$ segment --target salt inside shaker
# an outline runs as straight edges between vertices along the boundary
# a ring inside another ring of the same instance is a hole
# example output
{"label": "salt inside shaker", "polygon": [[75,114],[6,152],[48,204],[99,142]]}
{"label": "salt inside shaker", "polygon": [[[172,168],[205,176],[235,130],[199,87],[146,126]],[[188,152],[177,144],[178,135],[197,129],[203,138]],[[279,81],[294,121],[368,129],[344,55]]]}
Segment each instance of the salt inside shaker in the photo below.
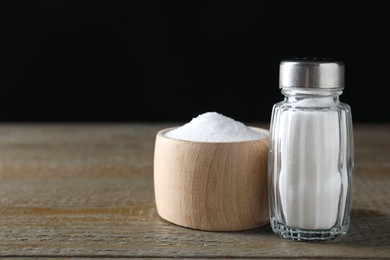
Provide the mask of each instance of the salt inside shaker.
{"label": "salt inside shaker", "polygon": [[344,89],[344,62],[325,59],[311,58],[284,60],[280,63],[279,83],[284,100],[274,105],[272,112],[270,131],[270,143],[268,163],[270,218],[271,226],[274,232],[282,237],[300,241],[321,240],[330,240],[346,234],[349,228],[351,203],[351,192],[354,162],[353,132],[351,110],[348,105],[339,101],[339,97]]}

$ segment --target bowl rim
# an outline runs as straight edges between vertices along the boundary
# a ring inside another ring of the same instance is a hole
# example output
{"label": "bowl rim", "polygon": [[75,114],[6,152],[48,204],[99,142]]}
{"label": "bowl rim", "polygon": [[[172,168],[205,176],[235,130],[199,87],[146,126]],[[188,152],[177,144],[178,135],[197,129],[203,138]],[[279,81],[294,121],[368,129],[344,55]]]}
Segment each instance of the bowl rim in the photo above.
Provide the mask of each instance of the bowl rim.
{"label": "bowl rim", "polygon": [[181,126],[172,126],[174,127],[170,127],[162,129],[157,132],[156,137],[158,137],[174,141],[187,143],[206,144],[235,144],[242,143],[257,142],[261,142],[268,141],[269,137],[269,130],[264,128],[249,126],[248,127],[256,131],[259,131],[266,135],[266,137],[258,139],[249,140],[237,141],[228,141],[224,142],[220,141],[216,142],[194,141],[181,139],[177,139],[171,138],[166,136],[165,133],[180,127]]}

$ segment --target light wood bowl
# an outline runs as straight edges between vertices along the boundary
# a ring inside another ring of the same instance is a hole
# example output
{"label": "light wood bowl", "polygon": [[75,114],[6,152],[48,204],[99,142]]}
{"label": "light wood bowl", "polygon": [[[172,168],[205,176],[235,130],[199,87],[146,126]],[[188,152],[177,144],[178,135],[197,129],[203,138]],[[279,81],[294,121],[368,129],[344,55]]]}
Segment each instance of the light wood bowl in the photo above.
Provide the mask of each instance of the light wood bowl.
{"label": "light wood bowl", "polygon": [[[218,231],[235,231],[253,229],[269,223],[267,184],[268,138],[250,141],[232,142],[196,142],[179,140],[168,138],[164,134],[172,128],[158,131],[156,138],[154,156],[154,184],[156,204],[158,213],[163,219],[178,225],[199,230]],[[260,128],[253,128],[264,133],[268,136],[268,131]]]}

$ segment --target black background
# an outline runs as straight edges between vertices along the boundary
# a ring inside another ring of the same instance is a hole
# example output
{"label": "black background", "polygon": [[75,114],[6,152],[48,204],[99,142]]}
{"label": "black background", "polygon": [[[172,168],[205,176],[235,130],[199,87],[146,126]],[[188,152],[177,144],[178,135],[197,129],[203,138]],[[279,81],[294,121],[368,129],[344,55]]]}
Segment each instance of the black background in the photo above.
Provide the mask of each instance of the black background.
{"label": "black background", "polygon": [[340,99],[351,106],[354,122],[389,122],[389,99],[385,94],[390,88],[389,50],[390,16],[388,1],[203,1],[45,1],[2,1],[0,5],[1,39],[0,56],[0,121],[42,121],[47,122],[70,121],[100,122],[167,121],[188,121],[199,114],[209,111],[216,111],[240,121],[269,121],[272,105],[283,98],[278,88],[278,72],[280,60],[287,58],[309,56],[330,57],[344,61],[346,66],[346,88]]}

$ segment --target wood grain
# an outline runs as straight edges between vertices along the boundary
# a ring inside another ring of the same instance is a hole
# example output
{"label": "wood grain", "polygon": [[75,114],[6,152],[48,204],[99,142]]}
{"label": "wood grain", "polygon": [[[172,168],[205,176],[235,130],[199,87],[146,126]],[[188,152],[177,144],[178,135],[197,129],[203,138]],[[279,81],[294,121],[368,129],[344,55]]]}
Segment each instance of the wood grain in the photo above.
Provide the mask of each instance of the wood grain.
{"label": "wood grain", "polygon": [[268,225],[257,229],[240,232],[207,232],[180,227],[163,220],[157,214],[154,200],[153,179],[153,158],[154,142],[157,131],[176,124],[99,124],[94,125],[62,124],[54,125],[2,124],[0,128],[0,257],[72,257],[89,258],[94,257],[109,258],[113,257],[134,258],[308,258],[349,258],[353,259],[390,258],[390,125],[355,125],[355,171],[351,229],[343,239],[321,243],[310,243],[290,241],[274,235]]}

